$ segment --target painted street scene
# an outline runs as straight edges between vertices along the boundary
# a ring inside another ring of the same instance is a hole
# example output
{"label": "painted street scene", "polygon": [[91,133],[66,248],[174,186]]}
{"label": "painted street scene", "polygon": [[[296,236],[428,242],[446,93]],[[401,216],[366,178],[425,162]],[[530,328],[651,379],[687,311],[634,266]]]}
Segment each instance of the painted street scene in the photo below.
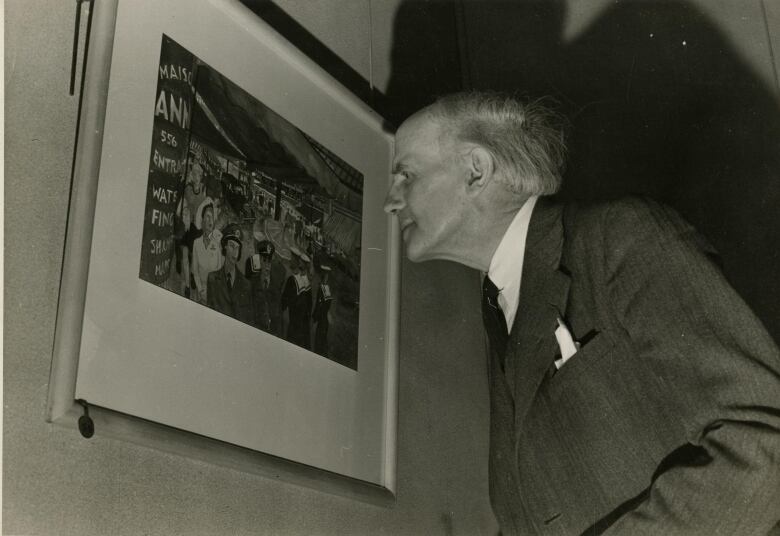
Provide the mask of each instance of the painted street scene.
{"label": "painted street scene", "polygon": [[356,370],[357,364],[363,175],[327,148],[326,140],[313,139],[167,37],[163,36],[156,101],[139,276],[144,280],[301,347]]}

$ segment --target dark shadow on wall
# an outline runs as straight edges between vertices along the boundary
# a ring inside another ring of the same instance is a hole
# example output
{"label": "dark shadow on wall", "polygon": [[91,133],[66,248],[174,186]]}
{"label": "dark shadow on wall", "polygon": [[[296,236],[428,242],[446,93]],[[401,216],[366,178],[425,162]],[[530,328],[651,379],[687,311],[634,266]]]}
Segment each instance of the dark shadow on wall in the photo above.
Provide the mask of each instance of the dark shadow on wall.
{"label": "dark shadow on wall", "polygon": [[392,73],[385,94],[388,104],[385,117],[391,124],[398,125],[415,111],[431,103],[435,96],[461,90],[465,77],[461,60],[464,52],[460,29],[460,5],[456,2],[445,0],[407,0],[400,5],[394,20],[391,56]]}
{"label": "dark shadow on wall", "polygon": [[780,340],[780,282],[774,273],[780,262],[780,249],[774,243],[780,233],[780,107],[771,90],[756,77],[713,22],[686,1],[624,1],[612,4],[572,42],[563,43],[565,1],[503,0],[449,2],[458,14],[448,52],[461,51],[464,64],[461,70],[440,55],[446,50],[429,46],[424,30],[427,11],[432,4],[441,9],[444,3],[410,0],[402,5],[396,18],[392,78],[386,95],[390,101],[404,95],[408,99],[392,118],[396,120],[430,101],[435,94],[454,89],[459,75],[467,87],[508,91],[533,97],[553,95],[571,120],[570,159],[563,195],[567,198],[612,198],[631,193],[647,194],[676,208],[712,241],[722,256],[727,277],[761,318],[776,340]]}
{"label": "dark shadow on wall", "polygon": [[392,65],[403,66],[394,71],[388,88],[384,93],[376,88],[372,88],[366,79],[325,45],[302,25],[270,0],[240,0],[244,5],[326,71],[345,87],[378,112],[388,121],[388,130],[392,129],[415,110],[429,103],[432,96],[462,89],[463,77],[461,70],[462,42],[458,40],[459,4],[451,0],[420,0],[408,1],[401,4],[395,18],[393,36]]}
{"label": "dark shadow on wall", "polygon": [[384,94],[376,89],[371,87],[368,81],[352,67],[332,51],[302,25],[270,0],[239,0],[249,9],[302,52],[326,71],[335,79],[364,102],[384,116],[388,115],[388,104]]}

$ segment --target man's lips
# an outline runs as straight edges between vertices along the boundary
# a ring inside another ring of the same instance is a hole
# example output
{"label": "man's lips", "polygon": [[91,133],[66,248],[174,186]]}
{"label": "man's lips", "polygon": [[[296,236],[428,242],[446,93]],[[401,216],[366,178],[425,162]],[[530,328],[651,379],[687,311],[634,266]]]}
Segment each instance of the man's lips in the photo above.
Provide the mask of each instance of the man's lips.
{"label": "man's lips", "polygon": [[406,232],[414,223],[411,219],[407,219],[400,222],[401,231],[402,237],[403,235],[406,239]]}

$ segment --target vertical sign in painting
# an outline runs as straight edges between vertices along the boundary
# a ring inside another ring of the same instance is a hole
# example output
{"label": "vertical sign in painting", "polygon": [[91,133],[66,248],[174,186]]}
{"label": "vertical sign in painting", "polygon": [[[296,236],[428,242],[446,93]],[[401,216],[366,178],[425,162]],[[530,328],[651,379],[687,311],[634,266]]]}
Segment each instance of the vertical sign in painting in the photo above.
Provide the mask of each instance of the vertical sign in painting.
{"label": "vertical sign in painting", "polygon": [[194,96],[194,73],[197,61],[193,55],[166,36],[163,37],[158,75],[158,82],[154,110],[154,123],[143,230],[143,240],[140,267],[140,278],[156,284],[164,283],[168,278],[174,254],[174,241],[176,212],[183,189],[183,174],[186,166],[190,126]]}

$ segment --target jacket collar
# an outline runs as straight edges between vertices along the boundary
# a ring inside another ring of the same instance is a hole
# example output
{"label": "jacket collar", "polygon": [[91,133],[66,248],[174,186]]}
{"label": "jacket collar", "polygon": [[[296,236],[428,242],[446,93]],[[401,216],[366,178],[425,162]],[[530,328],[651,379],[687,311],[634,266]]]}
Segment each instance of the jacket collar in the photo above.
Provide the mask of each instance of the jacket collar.
{"label": "jacket collar", "polygon": [[516,430],[519,430],[539,385],[555,359],[557,345],[554,335],[558,317],[564,318],[569,295],[570,277],[559,268],[564,244],[563,205],[559,202],[543,196],[538,201],[532,216],[528,231],[518,310],[510,335],[506,356],[506,370],[507,380],[514,396]]}

